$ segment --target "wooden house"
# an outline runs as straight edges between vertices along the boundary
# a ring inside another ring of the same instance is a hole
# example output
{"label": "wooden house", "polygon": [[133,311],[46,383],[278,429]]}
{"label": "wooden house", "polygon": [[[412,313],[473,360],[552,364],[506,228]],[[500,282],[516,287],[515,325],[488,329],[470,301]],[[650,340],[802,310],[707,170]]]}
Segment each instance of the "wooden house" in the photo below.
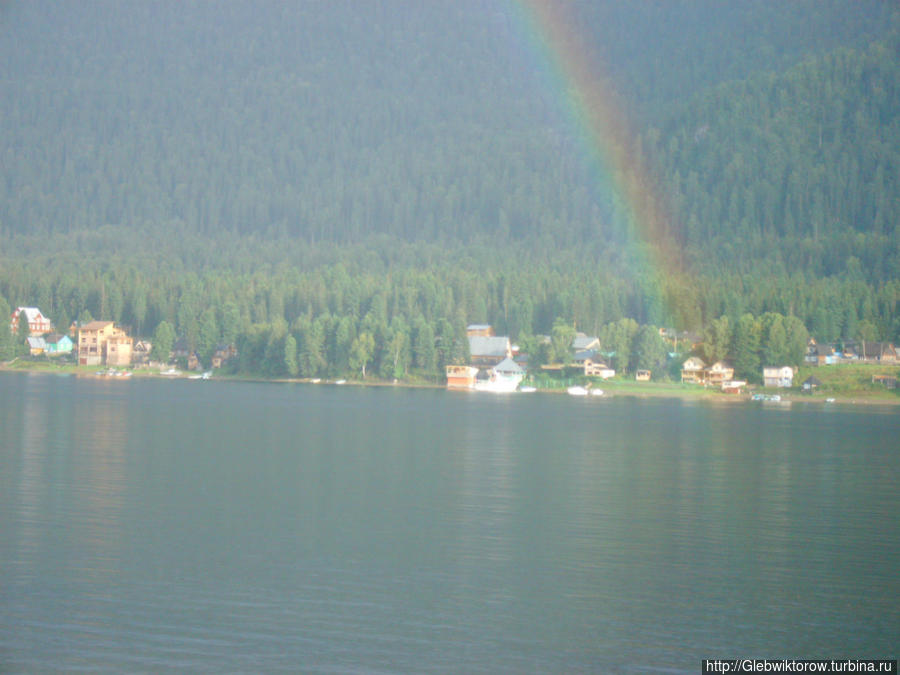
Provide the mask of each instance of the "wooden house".
{"label": "wooden house", "polygon": [[635,377],[636,381],[644,382],[646,381],[650,381],[651,377],[651,370],[640,369],[636,371]]}
{"label": "wooden house", "polygon": [[28,346],[30,355],[35,356],[45,354],[47,346],[45,340],[42,336],[31,336],[26,339]]}
{"label": "wooden house", "polygon": [[45,338],[46,346],[46,351],[48,355],[66,354],[71,353],[75,345],[68,335],[64,335],[57,333],[49,335]]}
{"label": "wooden house", "polygon": [[688,383],[705,384],[705,373],[706,365],[704,361],[698,357],[694,356],[689,358],[682,364],[681,377],[682,383]]}
{"label": "wooden house", "polygon": [[704,380],[706,384],[717,386],[721,386],[724,382],[732,380],[734,375],[734,369],[728,364],[722,361],[717,361],[704,371]]}
{"label": "wooden house", "polygon": [[28,323],[30,335],[42,335],[51,332],[53,328],[51,322],[35,307],[17,307],[12,315],[10,323],[10,329],[13,334],[17,334],[19,318],[24,311]]}
{"label": "wooden house", "polygon": [[866,361],[880,363],[889,363],[893,364],[898,362],[898,357],[894,344],[887,342],[874,342],[864,341],[860,343],[860,348],[859,359]]}
{"label": "wooden house", "polygon": [[218,344],[211,359],[211,366],[215,369],[221,368],[223,364],[237,355],[237,351],[235,345],[231,344]]}

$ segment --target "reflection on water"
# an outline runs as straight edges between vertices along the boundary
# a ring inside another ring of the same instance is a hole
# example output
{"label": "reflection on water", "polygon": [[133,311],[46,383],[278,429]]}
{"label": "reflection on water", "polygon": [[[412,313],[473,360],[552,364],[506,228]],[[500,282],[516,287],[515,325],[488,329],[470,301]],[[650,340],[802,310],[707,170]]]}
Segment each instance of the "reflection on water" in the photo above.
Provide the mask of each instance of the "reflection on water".
{"label": "reflection on water", "polygon": [[434,672],[627,672],[652,667],[673,672],[694,672],[699,658],[728,653],[829,657],[890,653],[900,621],[897,608],[898,496],[897,415],[880,412],[705,404],[628,399],[578,400],[560,396],[496,396],[429,390],[366,389],[237,383],[136,381],[127,383],[0,375],[0,610],[0,665],[16,670],[264,670]]}

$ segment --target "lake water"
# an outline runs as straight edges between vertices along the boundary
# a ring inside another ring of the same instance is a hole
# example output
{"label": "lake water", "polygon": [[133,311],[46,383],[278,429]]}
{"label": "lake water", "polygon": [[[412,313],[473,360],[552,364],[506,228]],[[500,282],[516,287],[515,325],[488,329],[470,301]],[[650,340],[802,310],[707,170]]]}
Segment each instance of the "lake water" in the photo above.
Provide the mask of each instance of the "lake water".
{"label": "lake water", "polygon": [[427,390],[199,381],[115,381],[46,375],[0,374],[0,671],[293,671],[335,673],[698,672],[701,658],[896,658],[900,635],[900,410],[817,404],[712,404],[672,400],[584,399],[544,394],[498,395]]}

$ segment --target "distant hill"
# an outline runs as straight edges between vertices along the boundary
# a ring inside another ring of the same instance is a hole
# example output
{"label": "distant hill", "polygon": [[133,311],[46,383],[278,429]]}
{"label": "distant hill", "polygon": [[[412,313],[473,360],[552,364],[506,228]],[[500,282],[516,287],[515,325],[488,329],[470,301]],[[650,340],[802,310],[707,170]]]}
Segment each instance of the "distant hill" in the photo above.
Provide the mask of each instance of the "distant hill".
{"label": "distant hill", "polygon": [[[0,125],[0,233],[21,234],[86,231],[108,226],[124,231],[172,230],[214,237],[217,232],[258,233],[345,244],[376,233],[416,241],[535,239],[561,247],[581,246],[600,235],[615,243],[609,211],[559,99],[542,75],[542,57],[515,2],[468,0],[450,3],[346,2],[276,4],[252,2],[14,2],[0,8]],[[687,243],[702,247],[715,236],[759,230],[789,237],[815,230],[821,238],[842,230],[888,232],[897,201],[890,194],[893,148],[883,134],[895,122],[896,68],[875,47],[863,56],[845,51],[888,35],[892,3],[821,1],[730,3],[707,2],[579,3],[572,7],[589,43],[632,108],[665,184],[671,185]]]}

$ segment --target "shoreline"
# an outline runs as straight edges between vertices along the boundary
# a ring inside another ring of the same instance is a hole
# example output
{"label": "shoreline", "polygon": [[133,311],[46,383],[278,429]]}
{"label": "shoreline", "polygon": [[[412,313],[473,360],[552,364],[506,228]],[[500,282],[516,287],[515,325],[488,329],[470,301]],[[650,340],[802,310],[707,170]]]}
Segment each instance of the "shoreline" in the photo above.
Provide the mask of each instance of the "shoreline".
{"label": "shoreline", "polygon": [[[628,381],[609,381],[596,385],[605,391],[603,398],[623,397],[646,398],[666,398],[721,403],[750,403],[750,392],[738,395],[725,394],[715,390],[669,382],[655,382],[639,383]],[[72,364],[59,365],[50,363],[25,365],[18,367],[8,362],[0,364],[0,373],[20,373],[73,376],[116,381],[127,381],[133,378],[172,380],[198,380],[198,373],[183,371],[176,375],[167,375],[145,369],[132,370],[130,377],[111,377],[102,373],[108,369],[95,367],[91,370]],[[866,391],[828,392],[809,395],[796,391],[770,390],[782,396],[781,401],[763,402],[769,405],[791,404],[796,402],[861,406],[900,406],[900,396],[890,396],[880,392],[873,394]],[[217,375],[210,378],[219,381],[367,387],[386,387],[412,389],[446,389],[446,385],[423,382],[318,378],[269,378],[256,376]],[[553,388],[538,388],[536,393],[566,395],[566,387]],[[827,401],[828,397],[836,400]]]}

